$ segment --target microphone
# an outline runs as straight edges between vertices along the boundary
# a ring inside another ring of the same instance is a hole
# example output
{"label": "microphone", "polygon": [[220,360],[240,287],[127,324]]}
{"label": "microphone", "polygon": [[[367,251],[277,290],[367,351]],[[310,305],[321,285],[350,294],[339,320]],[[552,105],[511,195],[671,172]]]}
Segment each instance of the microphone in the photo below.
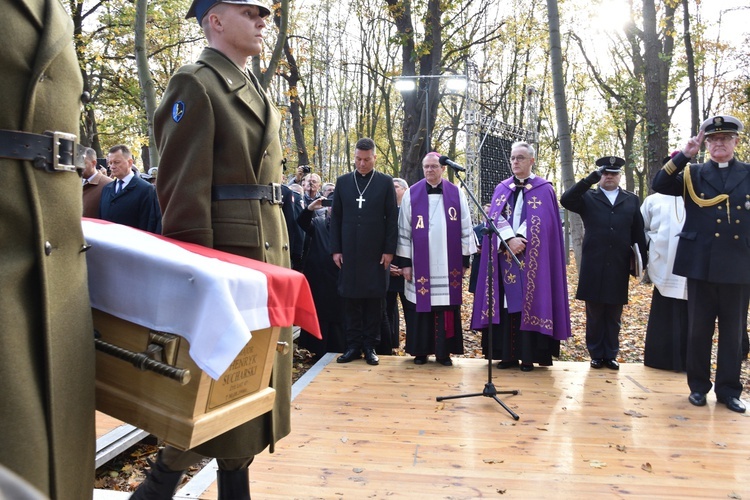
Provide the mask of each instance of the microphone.
{"label": "microphone", "polygon": [[439,162],[441,165],[445,165],[449,166],[455,170],[457,171],[464,172],[466,171],[466,168],[458,164],[453,161],[447,156],[444,155],[439,158]]}

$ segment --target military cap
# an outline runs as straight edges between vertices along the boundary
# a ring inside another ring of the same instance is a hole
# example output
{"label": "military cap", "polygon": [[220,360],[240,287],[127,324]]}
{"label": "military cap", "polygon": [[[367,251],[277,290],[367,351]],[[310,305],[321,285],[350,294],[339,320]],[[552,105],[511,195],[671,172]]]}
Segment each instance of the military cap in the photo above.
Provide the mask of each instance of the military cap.
{"label": "military cap", "polygon": [[621,167],[625,165],[625,161],[623,158],[615,156],[605,156],[596,160],[596,165],[600,167],[605,167],[601,170],[608,172],[621,172]]}
{"label": "military cap", "polygon": [[215,5],[219,3],[225,3],[239,5],[253,5],[258,7],[260,12],[260,16],[264,18],[270,14],[270,9],[264,3],[259,0],[193,0],[193,1],[185,17],[187,19],[195,17],[200,25],[203,18],[210,9]]}
{"label": "military cap", "polygon": [[717,115],[707,119],[701,125],[700,130],[704,132],[706,136],[717,133],[733,133],[738,134],[743,130],[744,126],[740,120],[730,115]]}

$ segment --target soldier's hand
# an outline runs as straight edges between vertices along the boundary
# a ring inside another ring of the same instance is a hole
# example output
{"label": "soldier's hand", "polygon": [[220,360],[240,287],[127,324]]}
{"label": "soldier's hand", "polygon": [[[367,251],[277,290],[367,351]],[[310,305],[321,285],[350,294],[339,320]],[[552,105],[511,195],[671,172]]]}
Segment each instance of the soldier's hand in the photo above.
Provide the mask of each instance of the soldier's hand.
{"label": "soldier's hand", "polygon": [[693,137],[688,140],[685,146],[682,150],[682,152],[687,158],[691,158],[699,151],[705,135],[705,131],[700,131],[698,135]]}
{"label": "soldier's hand", "polygon": [[597,184],[600,180],[603,174],[605,167],[606,166],[601,166],[592,172],[585,180],[591,184]]}

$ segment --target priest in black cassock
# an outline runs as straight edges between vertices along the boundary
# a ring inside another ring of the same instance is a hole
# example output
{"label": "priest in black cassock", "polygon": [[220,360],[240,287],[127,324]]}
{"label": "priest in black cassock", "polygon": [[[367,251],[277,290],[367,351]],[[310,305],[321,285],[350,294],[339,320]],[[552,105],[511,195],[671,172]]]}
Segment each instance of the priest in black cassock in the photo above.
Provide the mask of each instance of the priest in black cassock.
{"label": "priest in black cassock", "polygon": [[340,268],[338,291],[343,300],[344,327],[347,344],[347,351],[336,360],[340,363],[346,363],[361,358],[363,350],[367,364],[376,365],[380,362],[374,350],[380,340],[380,332],[390,264],[396,251],[398,213],[392,177],[375,170],[375,145],[371,138],[362,138],[355,145],[355,171],[341,176],[337,179],[331,217],[331,250],[334,262]]}

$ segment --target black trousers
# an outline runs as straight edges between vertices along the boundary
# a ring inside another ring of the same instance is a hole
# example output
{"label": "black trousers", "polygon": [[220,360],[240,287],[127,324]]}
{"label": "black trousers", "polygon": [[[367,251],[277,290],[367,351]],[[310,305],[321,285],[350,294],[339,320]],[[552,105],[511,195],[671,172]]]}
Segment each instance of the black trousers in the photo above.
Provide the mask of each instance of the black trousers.
{"label": "black trousers", "polygon": [[750,296],[750,285],[715,283],[688,278],[688,299],[690,306],[688,313],[688,333],[687,370],[688,384],[691,392],[709,393],[712,386],[710,378],[712,344],[716,321],[718,318],[718,344],[716,376],[714,390],[718,398],[740,397],[743,387],[740,380],[742,357],[742,343],[748,300]]}
{"label": "black trousers", "polygon": [[384,298],[343,298],[345,335],[347,343],[347,349],[375,349],[380,342],[381,327],[384,313]]}
{"label": "black trousers", "polygon": [[621,316],[623,308],[623,304],[608,304],[586,301],[586,340],[587,348],[592,359],[616,359],[619,352],[619,333],[621,326]]}

